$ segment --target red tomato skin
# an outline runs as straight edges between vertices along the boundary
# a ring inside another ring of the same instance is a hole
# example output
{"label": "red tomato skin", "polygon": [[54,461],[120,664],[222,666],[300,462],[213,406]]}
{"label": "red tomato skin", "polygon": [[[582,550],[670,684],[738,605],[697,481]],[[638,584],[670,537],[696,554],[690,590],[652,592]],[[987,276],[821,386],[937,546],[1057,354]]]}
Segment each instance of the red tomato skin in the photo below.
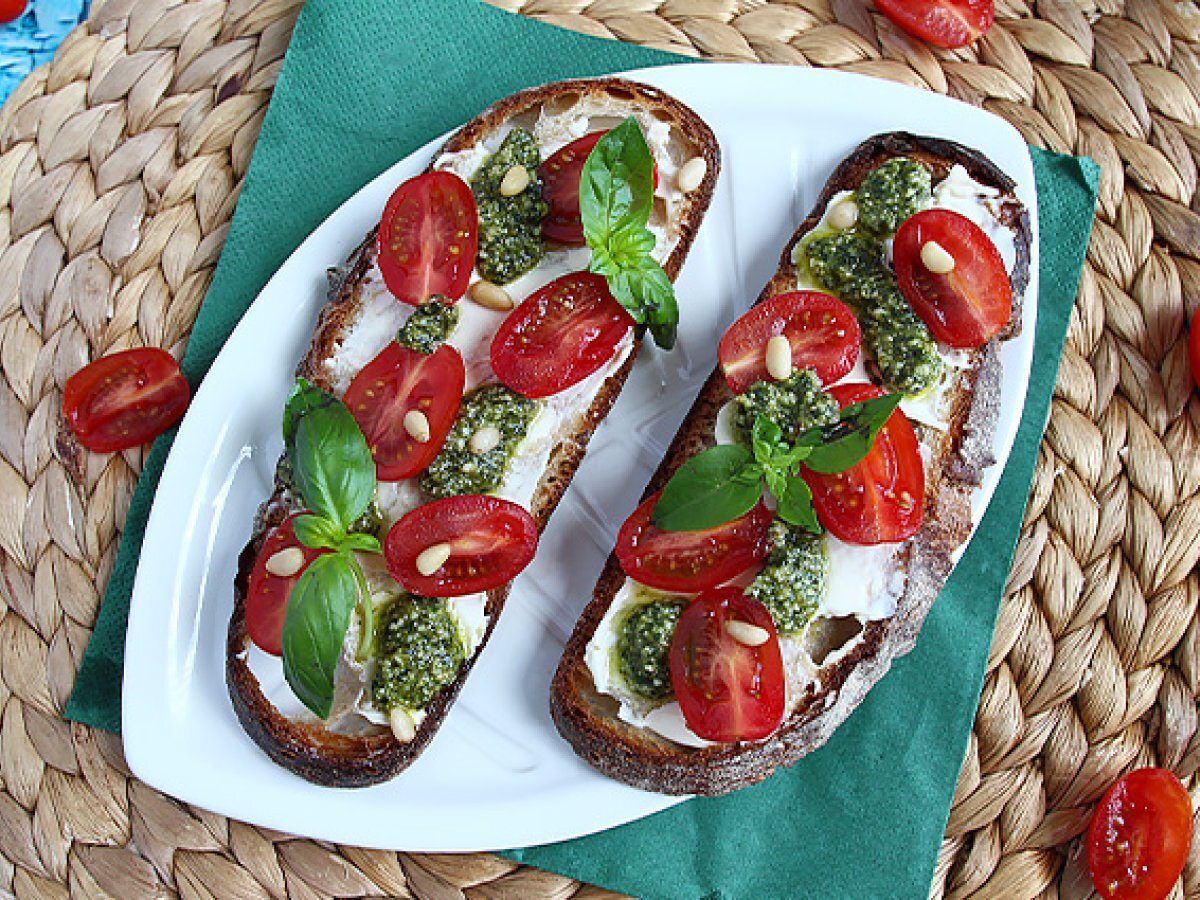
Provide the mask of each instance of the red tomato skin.
{"label": "red tomato skin", "polygon": [[744,516],[715,528],[693,532],[665,532],[652,525],[651,516],[661,494],[661,490],[641,503],[619,530],[615,551],[625,573],[639,583],[663,590],[691,593],[705,590],[727,582],[764,560],[769,550],[767,530],[773,515],[761,501]]}
{"label": "red tomato skin", "polygon": [[190,389],[175,359],[167,352],[158,348],[142,347],[117,352],[96,359],[67,379],[63,392],[63,412],[69,426],[84,447],[95,452],[112,452],[138,446],[148,442],[173,425],[184,415],[190,398]]}
{"label": "red tomato skin", "polygon": [[1188,856],[1193,826],[1190,796],[1174,774],[1162,768],[1143,768],[1128,773],[1113,785],[1098,804],[1089,828],[1087,856],[1089,869],[1096,889],[1107,900],[1160,900],[1168,895],[1182,872]]}
{"label": "red tomato skin", "polygon": [[[879,433],[871,450],[863,460],[845,472],[829,475],[802,468],[800,472],[812,491],[815,510],[822,525],[838,538],[849,543],[869,545],[903,541],[916,533],[922,523],[925,490],[924,469],[915,432],[904,413],[898,407]],[[828,390],[843,409],[850,404],[883,395],[883,391],[870,384],[836,384]],[[847,509],[848,498],[855,508]]]}
{"label": "red tomato skin", "polygon": [[26,0],[0,0],[0,23],[6,23],[14,21],[22,16],[27,8],[27,4]]}
{"label": "red tomato skin", "polygon": [[1200,307],[1198,307],[1192,318],[1189,333],[1189,356],[1192,375],[1196,385],[1200,387]]}
{"label": "red tomato skin", "polygon": [[377,241],[377,257],[385,283],[392,294],[403,302],[416,306],[439,294],[454,302],[463,296],[476,260],[478,245],[478,214],[471,188],[458,176],[446,170],[421,174],[400,184],[388,200],[381,219]]}
{"label": "red tomato skin", "polygon": [[[294,520],[307,512],[299,512],[289,516],[268,534],[257,556],[248,580],[245,605],[245,617],[248,633],[254,644],[269,654],[280,657],[282,633],[290,593],[302,574],[317,557],[330,551],[326,549],[313,549],[301,544],[294,532]],[[276,553],[290,547],[298,547],[304,554],[303,566],[292,576],[276,576],[266,570],[267,561]]]}
{"label": "red tomato skin", "polygon": [[[689,728],[701,739],[723,742],[761,739],[774,732],[782,720],[785,704],[785,682],[781,652],[774,623],[766,608],[736,587],[724,587],[702,593],[683,610],[670,646],[668,659],[673,691]],[[735,640],[725,629],[725,622],[737,619],[768,631],[767,642],[752,648]]]}
{"label": "red tomato skin", "polygon": [[757,381],[768,379],[765,358],[766,344],[771,337],[784,334],[790,342],[793,368],[813,367],[822,384],[834,383],[849,373],[858,359],[862,331],[854,314],[843,302],[827,294],[814,291],[798,291],[776,295],[753,307],[731,325],[719,342],[718,357],[730,388],[736,394],[741,394]]}
{"label": "red tomato skin", "polygon": [[[542,224],[543,235],[548,241],[567,246],[581,246],[585,243],[579,203],[579,188],[583,165],[595,146],[607,131],[596,131],[585,135],[561,148],[544,161],[538,168],[543,182],[543,197],[550,209]],[[658,171],[655,163],[652,185],[657,189]]]}
{"label": "red tomato skin", "polygon": [[[978,225],[960,214],[949,210],[933,209],[915,214],[902,224],[893,242],[894,266],[902,293],[936,339],[955,348],[967,349],[981,346],[997,334],[1009,321],[1012,311],[1011,285],[999,250]],[[949,274],[936,274],[926,268],[920,258],[921,247],[930,240],[936,241],[953,256],[957,265]]]}
{"label": "red tomato skin", "polygon": [[[438,454],[459,410],[465,383],[465,366],[457,348],[444,344],[431,354],[424,354],[392,341],[356,376],[347,390],[344,400],[349,410],[362,429],[376,463],[378,480],[392,482],[412,477],[423,471]],[[424,412],[430,427],[430,440],[419,444],[408,432],[403,423],[405,414],[412,410]]]}
{"label": "red tomato skin", "polygon": [[[538,541],[537,525],[524,507],[510,501],[486,495],[462,495],[433,501],[410,511],[392,526],[385,540],[384,553],[389,572],[407,590],[426,597],[455,597],[494,589],[514,579],[534,557]],[[443,566],[431,575],[423,575],[417,569],[416,560],[423,551],[440,543],[451,544],[451,556]]]}
{"label": "red tomato skin", "polygon": [[613,297],[603,276],[587,272],[577,272],[562,276],[537,290],[508,315],[497,330],[490,348],[491,365],[498,379],[509,388],[528,398],[543,398],[560,392],[578,383],[599,369],[612,358],[618,345],[634,327],[634,321]]}
{"label": "red tomato skin", "polygon": [[901,29],[935,46],[951,49],[962,47],[974,41],[990,28],[994,20],[994,0],[875,0],[876,7]]}

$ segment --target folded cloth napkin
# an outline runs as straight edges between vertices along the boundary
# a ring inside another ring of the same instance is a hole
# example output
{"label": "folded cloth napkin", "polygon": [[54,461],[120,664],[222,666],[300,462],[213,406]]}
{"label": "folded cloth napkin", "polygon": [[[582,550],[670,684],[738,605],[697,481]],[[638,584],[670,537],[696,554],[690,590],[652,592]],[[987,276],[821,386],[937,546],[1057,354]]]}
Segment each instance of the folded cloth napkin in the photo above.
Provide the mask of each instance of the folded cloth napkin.
{"label": "folded cloth napkin", "polygon": [[[1020,433],[983,525],[930,616],[915,652],[901,661],[825,748],[765,783],[726,798],[690,801],[658,815],[602,834],[549,847],[511,851],[513,858],[642,897],[925,896],[979,693],[994,619],[1009,568],[1092,220],[1098,171],[1090,161],[1033,151],[1043,232],[1056,238],[1043,243],[1035,361]],[[183,370],[193,383],[201,379],[237,321],[278,266],[312,229],[366,181],[431,138],[470,118],[490,102],[519,88],[551,80],[684,61],[682,57],[567,32],[468,0],[365,5],[348,0],[309,0],[301,15],[269,109],[216,275],[192,332]],[[153,446],[133,498],[116,565],[66,715],[108,731],[119,729],[121,676],[129,596],[151,499],[173,436],[168,433]]]}

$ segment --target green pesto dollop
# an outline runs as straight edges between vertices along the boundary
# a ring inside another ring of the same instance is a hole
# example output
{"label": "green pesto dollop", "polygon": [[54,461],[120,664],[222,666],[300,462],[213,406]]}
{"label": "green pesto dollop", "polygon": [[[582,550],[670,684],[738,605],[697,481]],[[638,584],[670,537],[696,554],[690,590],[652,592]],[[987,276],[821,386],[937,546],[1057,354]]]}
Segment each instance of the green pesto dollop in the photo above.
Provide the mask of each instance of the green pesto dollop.
{"label": "green pesto dollop", "polygon": [[930,170],[915,160],[900,157],[889,160],[870,172],[864,179],[855,194],[859,212],[858,227],[880,237],[892,236],[905,220],[928,206],[932,195],[932,178]]}
{"label": "green pesto dollop", "polygon": [[415,308],[398,332],[396,339],[399,344],[415,351],[425,354],[432,354],[440,345],[446,341],[458,323],[460,315],[458,307],[441,297],[436,296],[429,301]]}
{"label": "green pesto dollop", "polygon": [[808,267],[819,283],[853,308],[861,326],[864,344],[875,359],[885,383],[909,396],[917,395],[933,385],[941,372],[943,363],[927,327],[914,312],[901,292],[895,275],[887,265],[882,241],[856,232],[842,232],[812,239],[805,248]]}
{"label": "green pesto dollop", "polygon": [[[545,248],[541,232],[541,224],[549,209],[542,196],[542,183],[537,169],[541,161],[538,144],[530,131],[515,127],[505,138],[500,147],[486,159],[470,181],[479,214],[479,237],[476,267],[484,278],[497,284],[507,284],[533,269],[544,256]],[[529,185],[518,194],[508,197],[500,195],[500,184],[514,165],[522,165],[530,175]]]}
{"label": "green pesto dollop", "polygon": [[839,412],[838,404],[830,395],[821,390],[821,384],[814,370],[807,368],[797,370],[784,381],[758,381],[735,399],[733,426],[735,433],[746,447],[750,445],[753,426],[757,417],[762,416],[780,427],[784,441],[791,444],[807,429],[837,421]]}
{"label": "green pesto dollop", "polygon": [[770,550],[763,568],[746,590],[747,595],[763,603],[769,611],[780,634],[792,634],[801,631],[814,616],[829,577],[829,564],[822,537],[810,534],[777,518],[773,521],[768,530]]}
{"label": "green pesto dollop", "polygon": [[[436,499],[465,494],[486,494],[498,488],[510,466],[516,450],[541,407],[539,402],[521,396],[503,385],[491,384],[482,387],[464,397],[457,417],[440,452],[421,477],[421,487]],[[480,428],[491,425],[500,432],[500,442],[491,450],[477,454],[470,449],[471,438]]]}
{"label": "green pesto dollop", "polygon": [[372,685],[372,698],[375,705],[386,712],[398,706],[411,710],[423,710],[439,691],[454,680],[467,654],[457,623],[445,600],[406,595],[395,600],[384,610],[378,632],[378,662]]}
{"label": "green pesto dollop", "polygon": [[380,532],[384,530],[385,519],[376,499],[372,499],[364,512],[348,528],[349,533],[366,534],[381,538]]}
{"label": "green pesto dollop", "polygon": [[681,600],[657,600],[640,605],[628,613],[621,622],[615,646],[618,673],[630,690],[639,696],[649,700],[661,700],[672,694],[668,660],[669,647],[684,604]]}

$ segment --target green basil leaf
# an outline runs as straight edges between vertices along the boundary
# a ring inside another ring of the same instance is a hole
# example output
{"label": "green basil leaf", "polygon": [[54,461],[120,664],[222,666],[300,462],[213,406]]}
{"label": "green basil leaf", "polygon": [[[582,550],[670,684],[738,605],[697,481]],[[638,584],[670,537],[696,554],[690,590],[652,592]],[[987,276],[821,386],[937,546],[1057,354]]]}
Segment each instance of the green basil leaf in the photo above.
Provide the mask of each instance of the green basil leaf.
{"label": "green basil leaf", "polygon": [[763,478],[771,494],[778,500],[782,498],[786,492],[789,481],[788,475],[781,470],[770,467],[763,467]]}
{"label": "green basil leaf", "polygon": [[761,474],[749,451],[737,445],[721,445],[702,452],[687,461],[669,480],[652,514],[652,523],[664,531],[696,531],[718,526],[744,515],[757,504],[762,495]]}
{"label": "green basil leaf", "polygon": [[363,514],[373,497],[376,485],[375,465],[360,427],[342,402],[335,399],[333,403],[311,407],[294,419],[294,451],[291,458],[297,487],[306,506],[314,512],[328,519],[345,533],[353,522]]}
{"label": "green basil leaf", "polygon": [[293,588],[288,604],[282,634],[283,669],[286,681],[304,705],[323,720],[329,715],[334,691],[334,676],[352,614],[358,601],[359,588],[350,560],[341,554],[326,554],[314,559]]}
{"label": "green basil leaf", "polygon": [[782,445],[782,430],[776,423],[764,416],[758,415],[755,419],[751,432],[752,447],[755,458],[760,464],[766,464],[777,455]]}
{"label": "green basil leaf", "polygon": [[296,423],[301,417],[312,410],[331,405],[338,402],[335,397],[319,389],[303,378],[298,378],[285,404],[282,425],[282,429],[286,452],[290,458],[293,454]]}
{"label": "green basil leaf", "polygon": [[373,535],[362,533],[352,533],[347,535],[339,542],[337,549],[344,551],[354,550],[358,551],[380,553],[382,549],[379,539]]}
{"label": "green basil leaf", "polygon": [[838,423],[820,429],[823,443],[814,447],[804,463],[814,471],[830,474],[845,471],[860,462],[869,452],[879,431],[890,417],[902,398],[902,394],[894,393],[847,406],[842,412]]}
{"label": "green basil leaf", "polygon": [[820,534],[822,530],[814,509],[811,491],[802,478],[796,476],[787,479],[786,484],[780,493],[776,494],[778,515],[784,521],[802,528],[811,533]]}
{"label": "green basil leaf", "polygon": [[312,549],[337,549],[346,537],[345,532],[324,516],[308,514],[297,517],[292,524],[299,542]]}

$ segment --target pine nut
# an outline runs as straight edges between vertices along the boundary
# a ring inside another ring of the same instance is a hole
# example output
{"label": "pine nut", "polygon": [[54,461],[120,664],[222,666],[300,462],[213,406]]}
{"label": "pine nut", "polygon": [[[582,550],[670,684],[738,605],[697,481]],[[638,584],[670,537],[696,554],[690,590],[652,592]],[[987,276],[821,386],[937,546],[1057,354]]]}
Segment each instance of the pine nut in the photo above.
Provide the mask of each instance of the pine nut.
{"label": "pine nut", "polygon": [[480,280],[471,285],[469,295],[475,303],[490,310],[503,312],[513,309],[514,303],[511,297],[505,289],[491,282],[484,280]]}
{"label": "pine nut", "polygon": [[846,230],[851,228],[857,223],[859,216],[859,207],[855,201],[848,199],[835,206],[830,212],[827,220],[830,227],[839,230]]}
{"label": "pine nut", "polygon": [[423,576],[431,576],[445,565],[452,553],[452,548],[450,544],[444,542],[432,545],[421,552],[415,560],[415,565],[419,573]]}
{"label": "pine nut", "polygon": [[765,351],[765,361],[768,374],[771,378],[777,381],[786,380],[792,373],[792,354],[790,342],[785,335],[775,335],[768,340]]}
{"label": "pine nut", "polygon": [[418,443],[423,444],[429,442],[431,435],[430,425],[426,414],[419,410],[408,410],[403,419],[403,425],[408,434]]}
{"label": "pine nut", "polygon": [[920,256],[922,263],[929,272],[936,274],[947,274],[953,271],[956,265],[954,257],[943,247],[935,241],[928,241],[921,246]]}
{"label": "pine nut", "polygon": [[528,170],[523,166],[517,164],[508,169],[503,178],[499,187],[499,193],[504,197],[510,197],[518,195],[527,188],[531,180]]}
{"label": "pine nut", "polygon": [[502,436],[498,428],[492,425],[486,425],[475,431],[469,442],[469,448],[472,453],[479,455],[489,452],[500,444]]}
{"label": "pine nut", "polygon": [[757,647],[767,642],[771,635],[766,629],[744,621],[733,619],[725,620],[724,626],[726,633],[737,642],[749,647]]}
{"label": "pine nut", "polygon": [[412,716],[402,707],[396,706],[388,714],[389,725],[396,740],[402,743],[409,743],[415,738],[416,728]]}
{"label": "pine nut", "polygon": [[291,577],[300,571],[304,564],[304,553],[299,547],[288,547],[278,551],[268,558],[265,568],[268,573],[279,577]]}
{"label": "pine nut", "polygon": [[679,191],[684,194],[688,194],[697,189],[704,179],[707,172],[707,161],[701,156],[697,156],[688,160],[681,166],[676,175],[676,185]]}

